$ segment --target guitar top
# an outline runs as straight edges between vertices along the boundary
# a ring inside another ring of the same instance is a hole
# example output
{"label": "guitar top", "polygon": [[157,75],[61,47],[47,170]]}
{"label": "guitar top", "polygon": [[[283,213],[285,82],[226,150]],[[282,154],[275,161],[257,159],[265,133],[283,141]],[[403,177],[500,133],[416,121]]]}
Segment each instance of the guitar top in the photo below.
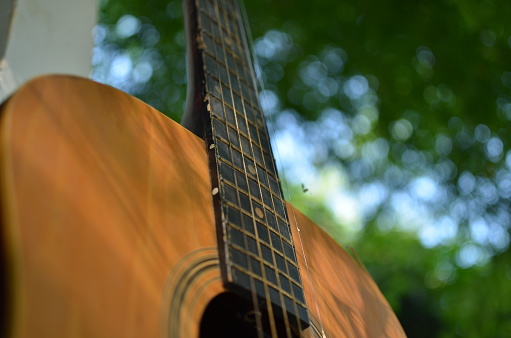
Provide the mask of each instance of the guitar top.
{"label": "guitar top", "polygon": [[[188,337],[201,336],[201,322],[214,299],[229,292],[221,278],[206,144],[202,140],[142,102],[113,88],[75,77],[53,76],[35,79],[24,86],[3,105],[0,126],[2,162],[1,181],[2,221],[4,331],[15,337]],[[298,223],[291,226],[308,307],[311,326],[302,333],[306,336],[348,337],[404,336],[399,322],[367,272],[325,233],[289,205]],[[299,238],[295,225],[301,229]]]}

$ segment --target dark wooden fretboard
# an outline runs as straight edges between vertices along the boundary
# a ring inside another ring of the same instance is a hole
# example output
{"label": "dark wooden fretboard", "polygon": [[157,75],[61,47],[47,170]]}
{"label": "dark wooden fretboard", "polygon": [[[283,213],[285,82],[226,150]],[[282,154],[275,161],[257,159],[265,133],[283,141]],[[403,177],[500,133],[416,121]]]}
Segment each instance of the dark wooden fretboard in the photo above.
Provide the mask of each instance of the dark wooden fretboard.
{"label": "dark wooden fretboard", "polygon": [[189,102],[183,124],[206,140],[209,151],[215,213],[221,260],[222,276],[227,287],[242,294],[254,292],[263,300],[270,300],[274,306],[287,311],[283,314],[291,320],[298,317],[304,326],[308,324],[308,318],[302,284],[284,200],[269,140],[268,132],[258,97],[254,74],[237,0],[191,0],[186,2],[189,63]]}

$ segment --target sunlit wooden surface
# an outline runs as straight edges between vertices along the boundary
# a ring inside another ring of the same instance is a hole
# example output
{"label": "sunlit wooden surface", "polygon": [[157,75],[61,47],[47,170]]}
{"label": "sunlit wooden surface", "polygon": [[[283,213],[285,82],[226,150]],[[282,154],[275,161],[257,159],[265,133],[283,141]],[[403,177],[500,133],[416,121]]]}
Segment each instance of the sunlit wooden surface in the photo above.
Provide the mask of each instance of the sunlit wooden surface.
{"label": "sunlit wooden surface", "polygon": [[13,336],[35,337],[159,337],[162,301],[165,285],[173,266],[190,251],[206,247],[216,247],[208,167],[203,141],[140,101],[112,88],[96,84],[90,81],[71,77],[38,78],[25,86],[3,107],[1,124],[3,235],[7,251],[11,323]]}
{"label": "sunlit wooden surface", "polygon": [[326,233],[305,216],[288,204],[288,211],[291,222],[293,235],[308,306],[319,326],[323,326],[327,337],[404,337],[405,334],[397,318],[379,289],[365,269],[361,266],[341,247]]}
{"label": "sunlit wooden surface", "polygon": [[[9,335],[16,337],[197,337],[202,313],[212,298],[224,291],[220,280],[207,157],[203,141],[145,104],[118,90],[75,77],[52,76],[37,79],[27,84],[2,107],[0,128],[1,162],[2,240],[7,281]],[[366,271],[362,268],[324,232],[300,213],[288,206],[309,309],[313,313],[316,326],[324,328],[327,337],[375,337],[404,335],[395,315]],[[295,223],[296,218],[308,264],[306,267]]]}

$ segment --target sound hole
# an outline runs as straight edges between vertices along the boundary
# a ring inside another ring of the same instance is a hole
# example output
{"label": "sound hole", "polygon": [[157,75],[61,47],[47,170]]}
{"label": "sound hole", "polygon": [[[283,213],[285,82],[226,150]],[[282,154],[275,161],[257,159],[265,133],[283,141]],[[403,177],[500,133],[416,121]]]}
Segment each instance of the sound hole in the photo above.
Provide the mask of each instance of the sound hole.
{"label": "sound hole", "polygon": [[[228,338],[233,337],[238,337],[257,338],[257,316],[261,316],[262,329],[264,337],[271,337],[270,323],[268,315],[266,311],[254,311],[252,304],[243,298],[231,293],[222,293],[214,298],[207,307],[202,318],[200,328],[200,337],[205,338],[224,337]],[[276,317],[275,321],[277,332],[279,337],[286,337],[286,323],[280,318]],[[296,330],[293,326],[291,329],[293,337],[300,337]]]}

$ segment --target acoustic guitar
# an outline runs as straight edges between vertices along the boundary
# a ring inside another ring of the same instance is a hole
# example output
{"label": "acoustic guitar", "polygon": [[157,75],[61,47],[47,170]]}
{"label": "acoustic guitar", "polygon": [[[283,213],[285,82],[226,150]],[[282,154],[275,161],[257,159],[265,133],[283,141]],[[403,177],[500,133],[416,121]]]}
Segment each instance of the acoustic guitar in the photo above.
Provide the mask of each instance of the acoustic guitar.
{"label": "acoustic guitar", "polygon": [[284,200],[257,91],[238,4],[233,0],[185,0],[189,63],[189,95],[184,128],[142,102],[118,90],[82,78],[67,76],[44,76],[27,83],[2,106],[0,128],[2,226],[1,230],[2,270],[2,335],[13,337],[393,337],[405,336],[398,320],[369,274],[327,234]]}

